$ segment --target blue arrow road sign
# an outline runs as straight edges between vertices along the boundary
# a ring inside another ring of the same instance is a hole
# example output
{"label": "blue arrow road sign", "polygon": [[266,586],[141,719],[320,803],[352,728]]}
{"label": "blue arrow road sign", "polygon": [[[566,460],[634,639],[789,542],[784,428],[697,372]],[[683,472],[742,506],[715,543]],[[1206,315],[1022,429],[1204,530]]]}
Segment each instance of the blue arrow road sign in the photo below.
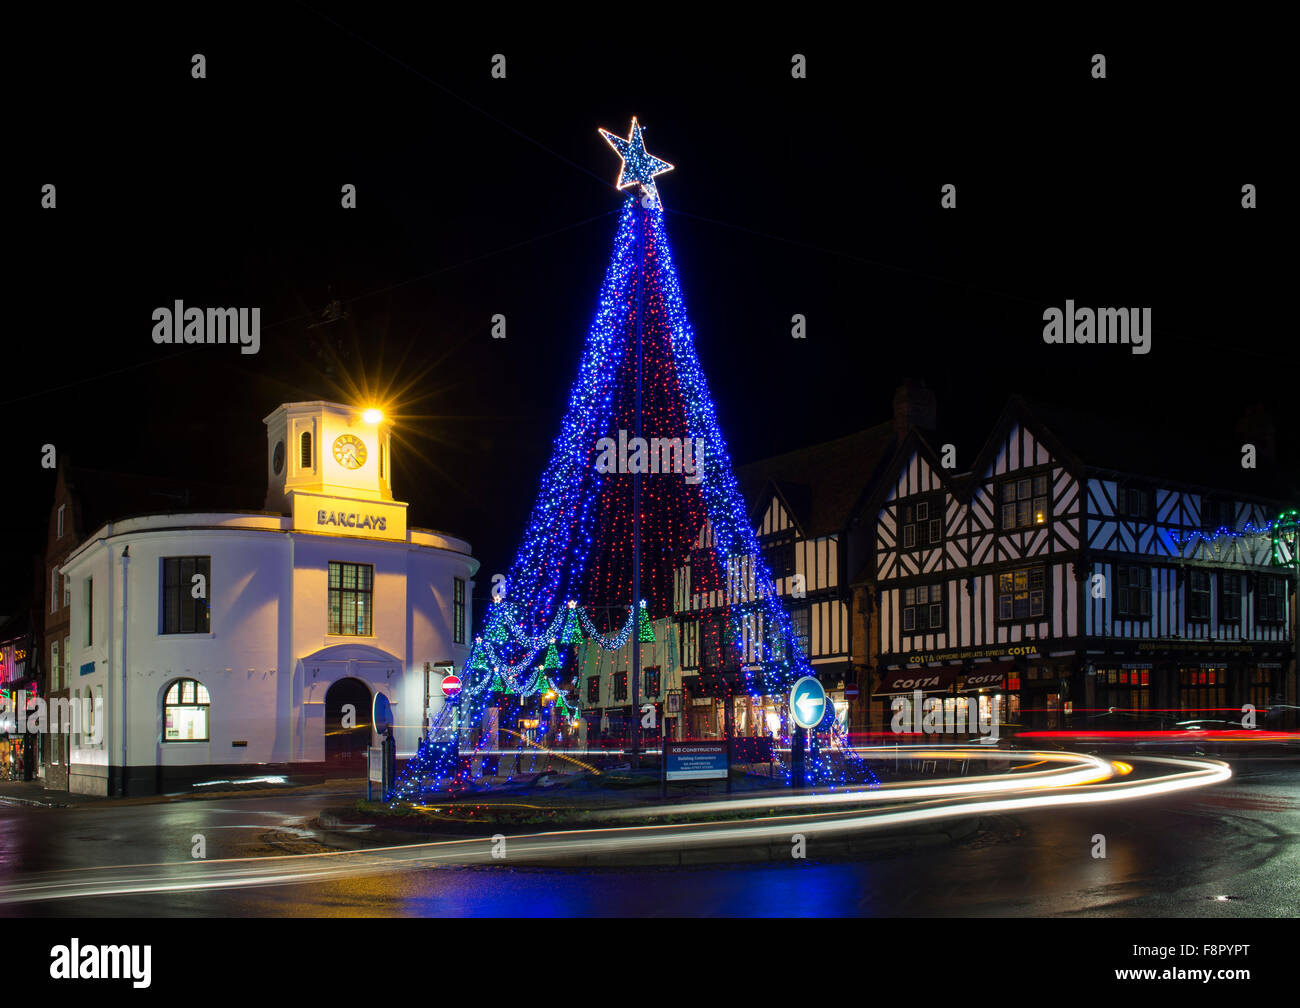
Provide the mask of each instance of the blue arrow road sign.
{"label": "blue arrow road sign", "polygon": [[826,710],[826,695],[823,687],[815,677],[805,676],[796,681],[791,690],[789,705],[791,717],[798,726],[807,729],[813,729],[823,720]]}

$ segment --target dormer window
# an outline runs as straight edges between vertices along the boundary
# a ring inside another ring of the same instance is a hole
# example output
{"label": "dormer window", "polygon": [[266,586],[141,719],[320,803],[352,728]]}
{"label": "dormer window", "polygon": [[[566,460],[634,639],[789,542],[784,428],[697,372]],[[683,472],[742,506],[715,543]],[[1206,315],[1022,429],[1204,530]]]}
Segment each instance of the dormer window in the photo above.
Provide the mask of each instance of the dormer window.
{"label": "dormer window", "polygon": [[300,441],[300,467],[304,469],[311,469],[313,465],[312,442],[312,436],[310,431],[305,431],[301,434]]}

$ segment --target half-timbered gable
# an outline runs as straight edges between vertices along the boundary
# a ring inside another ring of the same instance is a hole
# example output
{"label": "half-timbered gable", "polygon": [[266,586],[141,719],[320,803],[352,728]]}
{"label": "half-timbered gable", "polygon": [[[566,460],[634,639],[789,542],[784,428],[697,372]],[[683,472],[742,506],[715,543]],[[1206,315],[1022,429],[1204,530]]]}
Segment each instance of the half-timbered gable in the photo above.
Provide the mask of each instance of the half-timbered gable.
{"label": "half-timbered gable", "polygon": [[943,470],[934,449],[919,434],[909,440],[895,471],[887,475],[888,492],[880,502],[876,542],[876,580],[881,610],[881,652],[886,664],[902,662],[901,655],[992,648],[1078,633],[1073,559],[1079,542],[1080,506],[1075,464],[1015,403],[1006,411],[968,474],[952,475]]}

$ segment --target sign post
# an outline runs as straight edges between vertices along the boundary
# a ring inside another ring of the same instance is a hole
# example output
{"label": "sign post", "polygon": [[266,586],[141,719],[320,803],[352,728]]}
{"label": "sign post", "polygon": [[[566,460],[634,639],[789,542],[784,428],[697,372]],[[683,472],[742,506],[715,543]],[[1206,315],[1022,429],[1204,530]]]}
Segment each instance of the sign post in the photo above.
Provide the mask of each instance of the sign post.
{"label": "sign post", "polygon": [[796,729],[792,734],[792,787],[797,789],[805,786],[805,750],[806,732],[817,727],[824,718],[827,701],[825,690],[815,677],[805,676],[796,681],[791,689],[789,700],[789,715]]}
{"label": "sign post", "polygon": [[367,801],[373,801],[374,784],[380,784],[381,794],[384,789],[384,772],[385,766],[383,746],[373,746],[368,749]]}
{"label": "sign post", "polygon": [[[462,685],[460,678],[453,673],[448,673],[441,681],[441,691],[447,704],[457,707]],[[458,709],[453,714],[451,729],[453,733],[453,752],[458,764],[459,756],[461,723]]]}

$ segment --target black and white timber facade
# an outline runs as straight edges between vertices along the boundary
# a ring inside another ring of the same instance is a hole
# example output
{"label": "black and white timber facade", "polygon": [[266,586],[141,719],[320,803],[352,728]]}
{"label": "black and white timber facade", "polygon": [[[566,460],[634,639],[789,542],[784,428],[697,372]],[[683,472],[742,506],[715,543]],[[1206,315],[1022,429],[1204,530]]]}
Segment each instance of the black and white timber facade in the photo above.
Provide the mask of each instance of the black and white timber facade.
{"label": "black and white timber facade", "polygon": [[1274,713],[1296,703],[1295,629],[1296,567],[1277,565],[1266,527],[1296,500],[1252,491],[1253,472],[1215,483],[1162,475],[1174,467],[1153,443],[1146,466],[1134,465],[1140,444],[1129,445],[1128,470],[1117,468],[1102,429],[1013,397],[972,466],[960,474],[942,465],[944,449],[913,429],[885,473],[869,509],[874,518],[874,552],[856,581],[869,587],[879,617],[879,650],[871,709],[872,727],[888,727],[891,697],[916,690],[946,695],[953,706],[1002,698],[1002,720],[1013,728],[1161,727],[1200,718],[1240,721],[1243,703]]}

